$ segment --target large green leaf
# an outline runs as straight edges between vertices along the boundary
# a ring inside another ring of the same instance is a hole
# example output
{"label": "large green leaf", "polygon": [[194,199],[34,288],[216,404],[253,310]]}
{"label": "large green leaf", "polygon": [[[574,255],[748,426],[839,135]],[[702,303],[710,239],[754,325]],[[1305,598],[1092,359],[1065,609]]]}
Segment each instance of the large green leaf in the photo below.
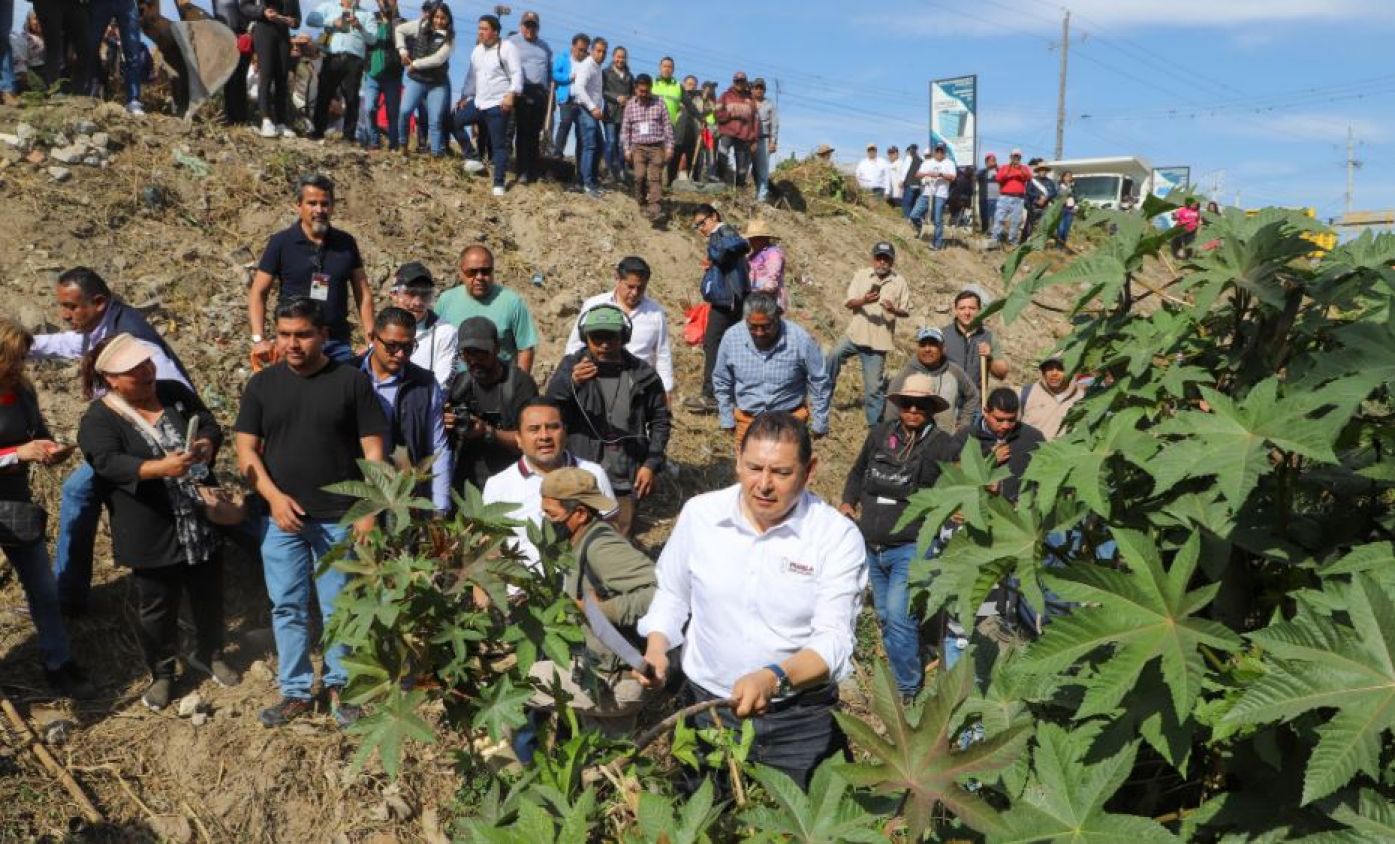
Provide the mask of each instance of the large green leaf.
{"label": "large green leaf", "polygon": [[777,840],[805,844],[840,844],[844,842],[866,842],[872,844],[885,841],[885,836],[878,830],[883,820],[871,815],[849,796],[847,783],[837,771],[842,761],[831,759],[821,764],[814,774],[806,794],[787,774],[760,764],[751,769],[751,774],[775,803],[775,808],[758,806],[743,813],[742,820],[761,832]]}
{"label": "large green leaf", "polygon": [[1179,839],[1151,818],[1105,812],[1104,805],[1130,775],[1137,749],[1136,741],[1108,758],[1087,761],[1088,735],[1083,733],[1071,734],[1057,724],[1043,723],[1038,727],[1033,762],[1034,778],[1021,796],[1004,816],[1005,830],[989,835],[989,844],[1026,844],[1054,842],[1098,842],[1102,844],[1176,844]]}
{"label": "large green leaf", "polygon": [[924,519],[918,538],[919,555],[923,556],[942,525],[956,512],[963,514],[969,524],[980,524],[984,522],[984,502],[989,498],[988,487],[1008,477],[1010,473],[1006,466],[997,466],[991,455],[984,455],[977,440],[971,437],[966,442],[956,463],[943,465],[940,475],[934,487],[913,493],[894,529],[899,530],[920,519]]}
{"label": "large green leaf", "polygon": [[976,524],[976,529],[959,530],[936,558],[912,560],[911,582],[918,586],[928,583],[930,612],[955,601],[957,618],[967,623],[999,581],[1008,576],[1016,576],[1031,605],[1040,607],[1044,603],[1039,584],[1043,556],[1042,545],[1046,530],[1033,511],[995,495],[989,496],[983,511],[988,518]]}
{"label": "large green leaf", "polygon": [[1110,417],[1099,433],[1079,429],[1044,445],[1035,452],[1023,479],[1037,483],[1039,500],[1045,508],[1055,503],[1058,490],[1063,487],[1074,489],[1077,495],[1097,513],[1106,517],[1110,514],[1113,476],[1113,458],[1121,458],[1139,466],[1146,466],[1148,459],[1156,448],[1156,441],[1137,428],[1145,413],[1142,408],[1130,408]]}
{"label": "large green leaf", "polygon": [[956,714],[973,688],[973,659],[967,654],[951,671],[937,676],[924,696],[918,721],[913,725],[908,719],[897,687],[886,662],[878,662],[874,673],[872,708],[885,730],[884,734],[849,713],[835,712],[835,717],[859,748],[871,755],[872,761],[849,765],[841,773],[851,784],[870,787],[881,793],[906,794],[905,819],[916,841],[934,826],[936,806],[943,806],[965,825],[982,833],[1002,829],[1000,816],[984,799],[962,787],[961,782],[970,777],[986,777],[1014,762],[1029,738],[1029,726],[1019,724],[959,751],[951,730]]}
{"label": "large green leaf", "polygon": [[1063,597],[1086,604],[1049,624],[1038,641],[1027,650],[1025,664],[1037,672],[1058,672],[1107,646],[1113,651],[1086,682],[1086,694],[1076,717],[1108,713],[1133,689],[1145,665],[1159,659],[1178,720],[1185,720],[1200,691],[1204,665],[1198,649],[1205,645],[1225,652],[1237,649],[1242,644],[1236,635],[1218,623],[1194,616],[1215,597],[1219,584],[1186,591],[1200,555],[1200,538],[1194,534],[1176,554],[1170,569],[1164,569],[1159,550],[1144,534],[1116,527],[1112,532],[1128,568],[1124,571],[1091,563],[1076,564],[1064,570],[1050,570],[1046,575],[1049,585]]}
{"label": "large green leaf", "polygon": [[1344,593],[1349,625],[1316,613],[1300,613],[1293,621],[1276,623],[1250,635],[1267,653],[1268,674],[1248,689],[1223,720],[1243,724],[1289,721],[1313,709],[1337,709],[1336,714],[1317,729],[1318,740],[1305,771],[1302,803],[1307,804],[1336,791],[1359,772],[1377,775],[1383,738],[1395,725],[1395,609],[1381,587],[1368,577],[1359,573]]}
{"label": "large green leaf", "polygon": [[361,742],[352,764],[356,770],[377,750],[385,771],[390,778],[395,778],[399,769],[406,743],[412,741],[430,744],[436,741],[434,730],[417,712],[426,700],[425,693],[417,690],[404,691],[398,686],[374,707],[373,711],[359,719],[348,728],[349,732],[361,737]]}
{"label": "large green leaf", "polygon": [[526,722],[523,705],[532,696],[533,691],[529,686],[521,685],[516,686],[508,676],[502,676],[482,692],[478,709],[473,720],[473,726],[487,730],[491,738],[498,742],[506,736],[509,729],[521,726]]}
{"label": "large green leaf", "polygon": [[1356,807],[1343,804],[1335,806],[1330,813],[1334,819],[1348,826],[1360,836],[1360,840],[1374,844],[1382,844],[1395,840],[1395,802],[1371,789],[1362,789],[1359,794]]}

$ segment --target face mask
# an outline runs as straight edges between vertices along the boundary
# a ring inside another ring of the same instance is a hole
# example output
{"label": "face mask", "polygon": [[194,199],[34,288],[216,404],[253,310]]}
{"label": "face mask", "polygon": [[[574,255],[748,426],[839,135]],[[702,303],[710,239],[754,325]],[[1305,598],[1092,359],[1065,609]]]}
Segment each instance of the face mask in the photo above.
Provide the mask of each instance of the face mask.
{"label": "face mask", "polygon": [[556,521],[550,522],[552,528],[559,541],[569,541],[574,533],[568,523],[565,520],[560,522]]}

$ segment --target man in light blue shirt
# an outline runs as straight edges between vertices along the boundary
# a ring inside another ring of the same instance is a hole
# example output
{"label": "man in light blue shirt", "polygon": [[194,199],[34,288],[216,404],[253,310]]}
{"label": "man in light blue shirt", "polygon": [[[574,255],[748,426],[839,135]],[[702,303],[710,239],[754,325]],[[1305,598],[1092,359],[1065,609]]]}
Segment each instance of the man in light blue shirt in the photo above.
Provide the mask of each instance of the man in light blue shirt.
{"label": "man in light blue shirt", "polygon": [[744,322],[734,326],[724,334],[719,346],[712,378],[718,404],[719,424],[723,430],[734,430],[738,444],[746,428],[757,415],[772,411],[787,411],[810,423],[811,433],[820,437],[828,432],[831,388],[820,346],[803,328],[782,318],[782,312],[774,295],[757,291],[746,297],[744,305]]}
{"label": "man in light blue shirt", "polygon": [[358,0],[329,0],[310,13],[305,21],[308,26],[321,28],[330,35],[329,46],[320,70],[317,97],[313,113],[311,139],[322,139],[328,122],[329,104],[336,94],[342,95],[344,105],[342,141],[355,143],[355,128],[358,124],[360,89],[367,49],[377,41],[377,28],[373,13],[359,6]]}

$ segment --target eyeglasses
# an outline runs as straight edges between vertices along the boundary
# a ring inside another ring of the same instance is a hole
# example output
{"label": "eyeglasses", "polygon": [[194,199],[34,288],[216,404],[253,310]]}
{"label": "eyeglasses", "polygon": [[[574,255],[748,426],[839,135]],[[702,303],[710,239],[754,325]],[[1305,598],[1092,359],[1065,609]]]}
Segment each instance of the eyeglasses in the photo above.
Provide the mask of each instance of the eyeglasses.
{"label": "eyeglasses", "polygon": [[409,299],[416,299],[428,304],[432,303],[435,298],[435,293],[433,289],[411,288],[398,286],[392,289],[394,293],[405,297]]}
{"label": "eyeglasses", "polygon": [[387,341],[378,339],[376,342],[388,355],[395,356],[401,354],[410,354],[416,347],[416,340],[397,342]]}
{"label": "eyeglasses", "polygon": [[468,278],[472,278],[484,276],[492,276],[494,266],[488,266],[473,268],[461,268],[462,274]]}
{"label": "eyeglasses", "polygon": [[708,217],[702,217],[694,222],[693,227],[694,230],[701,230],[701,229],[709,219]]}

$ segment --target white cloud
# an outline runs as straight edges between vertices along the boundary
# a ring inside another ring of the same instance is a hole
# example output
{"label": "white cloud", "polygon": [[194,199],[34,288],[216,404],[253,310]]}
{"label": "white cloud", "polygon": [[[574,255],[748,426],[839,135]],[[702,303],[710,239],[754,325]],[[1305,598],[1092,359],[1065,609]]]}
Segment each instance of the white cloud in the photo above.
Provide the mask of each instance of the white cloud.
{"label": "white cloud", "polygon": [[1292,112],[1280,114],[1242,115],[1239,119],[1219,117],[1209,125],[1213,128],[1234,135],[1255,138],[1262,138],[1270,142],[1292,142],[1345,143],[1349,125],[1358,141],[1381,143],[1395,136],[1395,127],[1388,121],[1352,116],[1347,114],[1319,112]]}

